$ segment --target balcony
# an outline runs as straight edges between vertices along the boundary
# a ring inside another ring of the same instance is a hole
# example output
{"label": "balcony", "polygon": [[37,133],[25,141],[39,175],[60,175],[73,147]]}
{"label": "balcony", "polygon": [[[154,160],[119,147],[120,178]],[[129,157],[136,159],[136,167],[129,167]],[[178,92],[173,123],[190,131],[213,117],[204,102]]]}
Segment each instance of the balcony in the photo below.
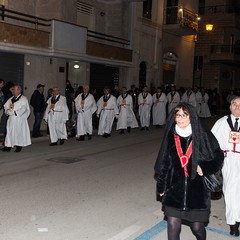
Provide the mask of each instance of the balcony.
{"label": "balcony", "polygon": [[210,61],[217,63],[222,63],[236,66],[240,66],[240,45],[238,44],[233,45],[235,46],[229,45],[213,45],[211,46],[211,50]]}
{"label": "balcony", "polygon": [[163,30],[168,33],[180,36],[184,36],[193,35],[197,34],[198,28],[198,15],[185,8],[177,6],[173,7],[170,7],[164,10],[164,21]]}
{"label": "balcony", "polygon": [[90,61],[108,61],[112,62],[115,61],[115,64],[130,64],[132,61],[132,50],[129,48],[130,44],[129,40],[91,31],[84,27],[57,20],[51,20],[39,18],[34,16],[25,14],[15,11],[9,10],[0,5],[0,29],[1,33],[0,40],[0,51],[10,51],[20,53],[27,53],[71,59]]}

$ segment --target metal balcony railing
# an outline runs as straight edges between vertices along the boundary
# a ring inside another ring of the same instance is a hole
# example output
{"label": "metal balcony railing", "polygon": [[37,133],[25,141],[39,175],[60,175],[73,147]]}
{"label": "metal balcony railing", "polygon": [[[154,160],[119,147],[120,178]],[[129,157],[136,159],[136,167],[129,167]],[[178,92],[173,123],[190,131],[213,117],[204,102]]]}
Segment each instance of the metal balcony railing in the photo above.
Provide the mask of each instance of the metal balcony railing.
{"label": "metal balcony railing", "polygon": [[[44,30],[50,33],[51,29],[52,20],[42,18],[12,10],[7,9],[2,5],[0,5],[0,21],[2,21],[8,23],[7,19],[8,19],[16,20],[17,22],[13,21],[9,22],[12,24],[21,25],[26,28],[26,23],[28,23],[27,26],[38,30],[41,25],[41,30],[45,29]],[[105,43],[112,43],[112,45],[116,45],[117,44],[121,47],[125,47],[130,45],[130,41],[129,40],[101,33],[89,30],[88,29],[87,34],[88,40]],[[83,26],[78,26],[81,27]]]}
{"label": "metal balcony railing", "polygon": [[22,13],[20,12],[7,9],[6,9],[4,5],[0,5],[0,20],[5,21],[7,18],[15,20],[22,22],[29,23],[29,24],[34,26],[35,29],[38,29],[39,26],[48,27],[52,26],[51,25],[51,24],[50,20],[49,20],[31,15]]}
{"label": "metal balcony railing", "polygon": [[188,27],[196,31],[198,30],[198,16],[199,15],[195,14],[189,10],[180,6],[176,6],[172,7],[169,7],[164,10],[164,24],[179,24],[182,26]]}

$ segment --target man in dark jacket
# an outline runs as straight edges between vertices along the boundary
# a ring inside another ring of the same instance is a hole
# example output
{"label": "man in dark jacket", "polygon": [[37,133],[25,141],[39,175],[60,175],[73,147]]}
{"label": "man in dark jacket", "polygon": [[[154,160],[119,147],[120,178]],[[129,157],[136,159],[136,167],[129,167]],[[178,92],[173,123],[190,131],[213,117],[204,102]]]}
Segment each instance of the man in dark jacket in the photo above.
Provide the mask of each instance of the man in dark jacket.
{"label": "man in dark jacket", "polygon": [[39,84],[38,83],[37,88],[33,93],[31,97],[30,104],[33,107],[34,111],[35,121],[33,126],[32,137],[38,137],[43,136],[40,132],[40,130],[41,124],[46,107],[46,105],[44,95],[44,88],[45,86],[41,84]]}

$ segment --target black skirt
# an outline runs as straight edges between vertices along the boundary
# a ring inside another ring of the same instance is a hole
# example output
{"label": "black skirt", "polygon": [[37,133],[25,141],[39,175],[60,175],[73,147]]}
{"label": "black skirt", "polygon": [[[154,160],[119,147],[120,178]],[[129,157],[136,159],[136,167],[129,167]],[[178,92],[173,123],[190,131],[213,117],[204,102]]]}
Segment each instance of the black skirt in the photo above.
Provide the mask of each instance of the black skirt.
{"label": "black skirt", "polygon": [[210,210],[190,210],[186,211],[177,209],[175,208],[164,206],[163,209],[165,216],[174,217],[190,222],[208,222],[209,220]]}

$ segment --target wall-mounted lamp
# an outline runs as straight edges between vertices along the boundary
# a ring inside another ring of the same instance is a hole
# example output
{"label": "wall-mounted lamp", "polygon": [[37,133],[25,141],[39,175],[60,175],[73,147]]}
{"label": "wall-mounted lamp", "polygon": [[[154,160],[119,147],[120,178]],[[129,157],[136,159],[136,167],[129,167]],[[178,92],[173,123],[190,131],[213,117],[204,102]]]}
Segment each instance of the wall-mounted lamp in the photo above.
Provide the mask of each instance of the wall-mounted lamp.
{"label": "wall-mounted lamp", "polygon": [[73,67],[76,69],[79,69],[80,66],[77,64],[76,63]]}
{"label": "wall-mounted lamp", "polygon": [[206,25],[205,28],[206,26],[206,31],[212,31],[213,29],[213,24],[208,24],[210,23],[206,24]]}

